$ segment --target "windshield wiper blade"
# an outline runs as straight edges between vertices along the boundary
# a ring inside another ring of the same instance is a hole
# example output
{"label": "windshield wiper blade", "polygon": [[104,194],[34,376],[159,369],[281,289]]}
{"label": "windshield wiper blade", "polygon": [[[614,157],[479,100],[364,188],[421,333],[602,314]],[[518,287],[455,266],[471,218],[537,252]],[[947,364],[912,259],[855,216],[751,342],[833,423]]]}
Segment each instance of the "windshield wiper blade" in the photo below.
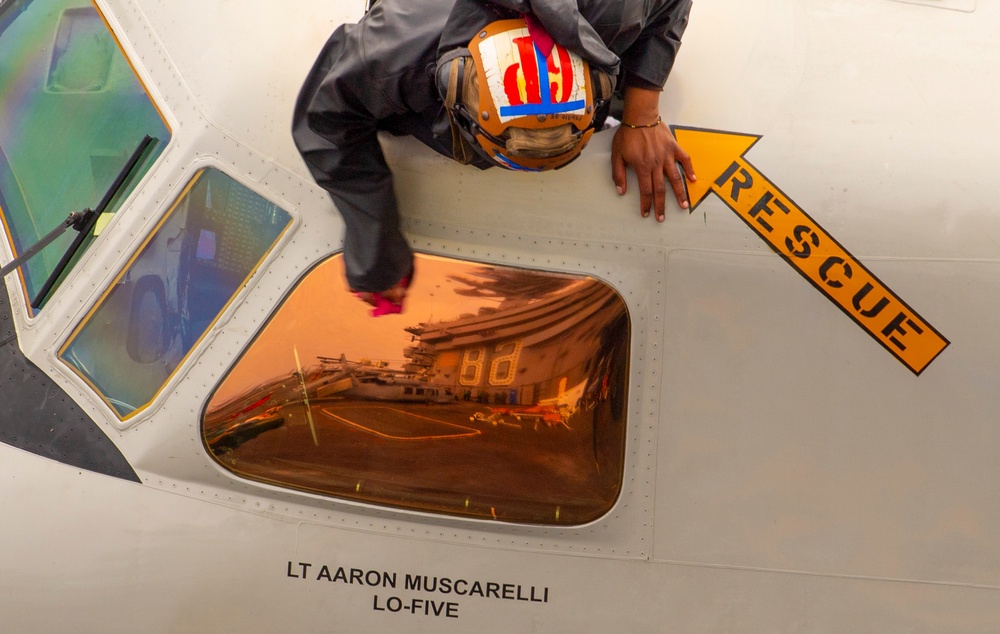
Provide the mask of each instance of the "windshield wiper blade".
{"label": "windshield wiper blade", "polygon": [[0,278],[22,265],[47,246],[69,228],[73,227],[79,234],[63,255],[35,299],[31,303],[31,307],[37,310],[42,304],[90,234],[98,220],[118,194],[142,159],[147,150],[157,140],[147,134],[121,169],[95,209],[86,209],[80,212],[73,212],[59,225],[12,262],[0,270]]}

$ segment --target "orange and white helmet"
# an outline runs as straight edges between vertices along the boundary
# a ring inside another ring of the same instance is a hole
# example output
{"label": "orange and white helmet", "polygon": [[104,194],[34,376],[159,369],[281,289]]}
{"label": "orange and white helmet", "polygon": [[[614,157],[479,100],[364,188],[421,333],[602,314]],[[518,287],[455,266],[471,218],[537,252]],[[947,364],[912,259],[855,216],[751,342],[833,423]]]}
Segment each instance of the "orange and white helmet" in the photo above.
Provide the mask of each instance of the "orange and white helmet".
{"label": "orange and white helmet", "polygon": [[495,21],[483,29],[470,42],[467,50],[443,58],[438,70],[438,83],[451,119],[454,151],[457,160],[468,162],[470,149],[498,166],[521,171],[541,171],[563,167],[578,156],[593,134],[595,110],[611,95],[612,77],[600,71],[592,72],[590,65],[578,55],[555,43],[549,55],[544,55],[533,40],[524,19]]}

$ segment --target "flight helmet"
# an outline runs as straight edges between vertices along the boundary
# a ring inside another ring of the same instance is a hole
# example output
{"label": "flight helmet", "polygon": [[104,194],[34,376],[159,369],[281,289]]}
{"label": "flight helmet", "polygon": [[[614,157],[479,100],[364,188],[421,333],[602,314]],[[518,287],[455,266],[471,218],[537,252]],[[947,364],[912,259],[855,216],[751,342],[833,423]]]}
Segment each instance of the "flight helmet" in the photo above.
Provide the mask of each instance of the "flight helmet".
{"label": "flight helmet", "polygon": [[593,135],[595,113],[612,94],[613,76],[594,68],[578,55],[551,41],[551,53],[544,55],[523,18],[493,22],[477,33],[466,49],[458,49],[442,56],[437,71],[438,86],[450,118],[453,154],[458,162],[469,163],[475,153],[496,165],[517,171],[540,171],[562,168],[577,157]]}

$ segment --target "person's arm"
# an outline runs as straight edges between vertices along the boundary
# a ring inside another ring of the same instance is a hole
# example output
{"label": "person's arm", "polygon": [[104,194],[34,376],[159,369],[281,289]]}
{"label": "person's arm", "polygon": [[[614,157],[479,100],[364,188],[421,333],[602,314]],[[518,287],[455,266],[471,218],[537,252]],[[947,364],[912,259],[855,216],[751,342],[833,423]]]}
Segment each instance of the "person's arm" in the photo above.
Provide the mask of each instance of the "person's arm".
{"label": "person's arm", "polygon": [[689,207],[682,175],[677,167],[680,162],[688,179],[693,182],[696,178],[690,157],[678,144],[666,124],[662,122],[659,110],[660,91],[631,86],[626,88],[622,124],[616,132],[612,147],[612,176],[620,196],[627,192],[627,168],[631,167],[636,174],[640,193],[640,211],[645,218],[649,215],[650,208],[654,208],[657,221],[663,221],[665,217],[666,186],[664,177],[669,180],[678,203],[683,210]]}
{"label": "person's arm", "polygon": [[360,27],[352,25],[338,30],[328,43],[304,84],[295,108],[292,131],[295,142],[315,181],[330,194],[345,223],[344,258],[348,281],[352,289],[361,292],[382,292],[395,287],[412,269],[412,254],[398,226],[399,219],[391,172],[385,161],[377,136],[379,116],[393,113],[394,104],[386,103],[360,54]]}
{"label": "person's arm", "polygon": [[678,145],[666,123],[660,123],[659,103],[662,87],[666,82],[681,44],[681,38],[686,28],[692,0],[658,0],[645,3],[646,19],[639,37],[622,53],[623,78],[625,89],[623,124],[616,133],[612,151],[612,176],[620,195],[627,190],[626,170],[631,167],[638,177],[641,211],[645,218],[653,207],[657,220],[662,221],[664,217],[666,190],[665,177],[670,183],[679,206],[688,208],[683,178],[678,169],[679,162],[687,178],[694,182],[695,176],[690,158]]}

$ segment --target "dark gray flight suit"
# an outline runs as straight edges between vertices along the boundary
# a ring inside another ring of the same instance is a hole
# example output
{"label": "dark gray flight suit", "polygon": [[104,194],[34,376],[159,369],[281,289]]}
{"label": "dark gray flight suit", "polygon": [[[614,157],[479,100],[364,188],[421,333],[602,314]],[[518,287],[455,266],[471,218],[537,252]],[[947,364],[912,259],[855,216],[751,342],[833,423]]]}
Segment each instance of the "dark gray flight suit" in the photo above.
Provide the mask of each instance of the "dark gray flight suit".
{"label": "dark gray flight suit", "polygon": [[348,283],[356,291],[381,291],[390,288],[410,272],[412,254],[398,227],[398,211],[390,173],[376,135],[379,130],[411,134],[441,154],[452,157],[451,137],[435,137],[433,129],[447,130],[446,116],[435,82],[436,61],[443,52],[466,45],[485,24],[531,11],[559,43],[585,59],[612,72],[623,71],[625,84],[660,89],[670,73],[686,23],[692,0],[379,0],[359,23],[340,26],[329,39],[303,85],[293,113],[293,138],[315,180],[331,195],[346,224],[345,259]]}

